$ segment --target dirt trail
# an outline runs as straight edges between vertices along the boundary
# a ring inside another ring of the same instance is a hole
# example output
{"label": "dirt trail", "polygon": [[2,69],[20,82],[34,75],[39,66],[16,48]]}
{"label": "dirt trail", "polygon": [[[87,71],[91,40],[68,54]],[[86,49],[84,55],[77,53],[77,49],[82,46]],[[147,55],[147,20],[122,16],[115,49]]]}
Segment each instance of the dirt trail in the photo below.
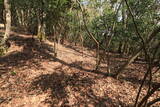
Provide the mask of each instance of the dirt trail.
{"label": "dirt trail", "polygon": [[[128,78],[125,75],[120,81],[110,77],[106,77],[106,66],[108,65],[103,64],[101,71],[96,72],[92,71],[95,65],[95,61],[94,52],[90,50],[85,48],[82,57],[82,52],[80,47],[76,46],[66,45],[58,45],[57,57],[54,57],[54,53],[53,48],[54,44],[50,41],[46,41],[41,43],[36,39],[32,39],[31,35],[22,35],[14,33],[9,40],[13,43],[8,52],[4,57],[0,57],[0,107],[57,107],[85,107],[111,107],[128,106],[132,106],[136,97],[137,89],[140,83],[141,76],[137,76],[141,71],[143,76],[143,66],[133,65],[129,68],[132,68],[131,72],[137,72]],[[160,96],[157,92],[152,98]],[[143,95],[146,93],[145,89],[143,89]],[[136,66],[137,70],[133,67]]]}

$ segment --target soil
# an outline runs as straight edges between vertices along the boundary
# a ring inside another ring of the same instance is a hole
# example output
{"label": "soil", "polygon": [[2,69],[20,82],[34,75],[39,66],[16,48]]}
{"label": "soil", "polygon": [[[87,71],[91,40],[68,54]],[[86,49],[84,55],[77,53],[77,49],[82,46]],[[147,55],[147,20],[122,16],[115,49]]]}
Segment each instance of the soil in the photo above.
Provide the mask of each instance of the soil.
{"label": "soil", "polygon": [[[70,43],[61,44],[57,44],[57,54],[55,54],[54,47],[54,43],[48,40],[41,42],[36,39],[37,38],[32,38],[32,35],[20,34],[12,32],[12,34],[9,40],[11,42],[11,46],[8,51],[6,55],[0,57],[0,107],[132,107],[135,101],[137,93],[145,72],[146,72],[146,65],[139,61],[135,62],[128,67],[127,70],[122,73],[118,79],[108,76],[107,68],[107,64],[102,63],[98,71],[94,71],[95,66],[96,62],[95,54],[94,50],[86,48],[82,50],[82,46],[75,46]],[[110,60],[111,72],[115,72],[127,59],[123,58],[119,55],[115,53],[110,53]],[[148,85],[147,80],[140,97],[141,99],[146,93]],[[149,100],[160,97],[160,91],[157,91]],[[152,84],[160,82],[157,75],[157,77]],[[160,103],[157,103],[153,106],[160,107]]]}

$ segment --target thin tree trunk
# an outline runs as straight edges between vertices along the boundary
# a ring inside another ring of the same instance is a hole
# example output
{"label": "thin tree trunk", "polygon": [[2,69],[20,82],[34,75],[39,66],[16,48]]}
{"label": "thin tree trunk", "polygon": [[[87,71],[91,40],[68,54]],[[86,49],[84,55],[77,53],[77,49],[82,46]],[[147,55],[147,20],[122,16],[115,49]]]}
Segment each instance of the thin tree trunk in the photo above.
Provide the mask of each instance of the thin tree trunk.
{"label": "thin tree trunk", "polygon": [[22,23],[22,22],[19,11],[18,12],[18,8],[14,9],[16,10],[16,12],[18,20],[18,23],[21,27]]}
{"label": "thin tree trunk", "polygon": [[99,50],[100,50],[99,47],[100,49],[99,43],[92,33],[90,32],[87,26],[87,24],[84,13],[85,11],[82,6],[79,0],[77,0],[78,5],[79,4],[82,14],[83,21],[85,29],[87,33],[96,44],[97,45],[96,52],[96,66],[94,70],[96,70],[94,71],[98,70],[100,62],[99,64],[100,59]]}
{"label": "thin tree trunk", "polygon": [[122,45],[123,47],[122,42],[119,43],[118,52],[120,54],[122,54]]}
{"label": "thin tree trunk", "polygon": [[[43,16],[41,20],[39,17],[44,15],[37,14],[38,26],[37,35],[40,40],[41,41],[45,39],[45,30],[46,26],[43,20]],[[42,13],[41,12],[41,14],[42,14]]]}
{"label": "thin tree trunk", "polygon": [[2,45],[5,45],[6,41],[8,38],[10,34],[11,28],[11,13],[10,6],[11,8],[9,1],[10,0],[4,0],[5,14],[6,12],[5,16],[6,14],[6,23],[5,27],[6,27],[4,36],[2,40]]}

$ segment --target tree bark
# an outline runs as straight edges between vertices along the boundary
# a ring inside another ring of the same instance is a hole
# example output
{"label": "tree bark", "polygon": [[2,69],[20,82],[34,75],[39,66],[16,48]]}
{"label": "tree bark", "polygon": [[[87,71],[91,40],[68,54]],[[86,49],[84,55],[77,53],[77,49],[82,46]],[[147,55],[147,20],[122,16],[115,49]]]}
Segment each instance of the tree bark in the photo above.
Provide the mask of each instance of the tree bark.
{"label": "tree bark", "polygon": [[[37,15],[38,24],[37,35],[40,40],[41,41],[45,39],[45,34],[46,36],[45,31],[46,25],[44,21],[44,13],[42,13],[38,12]],[[40,19],[40,17],[41,17],[41,18]]]}
{"label": "tree bark", "polygon": [[11,13],[10,6],[11,8],[9,0],[4,0],[4,5],[5,11],[6,15],[5,13],[6,17],[5,16],[6,20],[5,31],[4,37],[3,35],[2,43],[0,44],[5,45],[6,42],[10,34],[11,28]]}

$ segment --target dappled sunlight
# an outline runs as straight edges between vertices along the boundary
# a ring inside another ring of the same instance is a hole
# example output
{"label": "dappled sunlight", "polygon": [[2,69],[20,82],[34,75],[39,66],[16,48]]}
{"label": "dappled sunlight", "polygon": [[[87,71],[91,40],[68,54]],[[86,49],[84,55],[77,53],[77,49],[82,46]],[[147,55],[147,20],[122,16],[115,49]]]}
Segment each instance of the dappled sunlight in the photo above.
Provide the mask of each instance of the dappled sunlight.
{"label": "dappled sunlight", "polygon": [[160,24],[159,16],[160,4],[159,0],[74,0],[0,0],[0,107],[152,107],[150,106],[159,107],[160,105]]}

